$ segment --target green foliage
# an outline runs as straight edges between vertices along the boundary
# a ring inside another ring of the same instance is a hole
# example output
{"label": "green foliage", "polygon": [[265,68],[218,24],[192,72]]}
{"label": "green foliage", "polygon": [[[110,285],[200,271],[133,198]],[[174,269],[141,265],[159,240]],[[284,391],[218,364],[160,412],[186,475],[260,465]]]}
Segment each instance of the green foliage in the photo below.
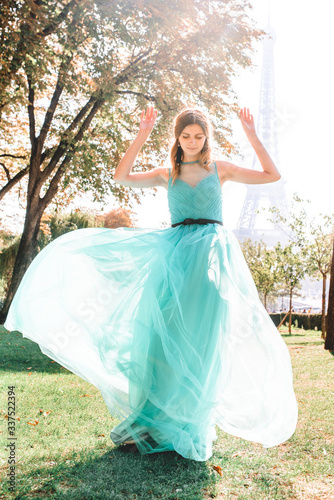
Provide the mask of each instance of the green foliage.
{"label": "green foliage", "polygon": [[300,289],[301,284],[307,273],[307,263],[304,255],[294,243],[291,243],[283,247],[278,243],[275,248],[275,252],[277,265],[280,270],[280,282],[289,293],[293,293],[296,290]]}
{"label": "green foliage", "polygon": [[[292,323],[293,323],[296,329],[298,327],[307,330],[321,330],[321,314],[307,313],[297,313],[293,312],[291,316]],[[280,313],[271,313],[270,316],[275,325],[278,326],[281,322],[286,314],[284,311]],[[285,322],[285,325],[289,323],[288,318]]]}
{"label": "green foliage", "polygon": [[304,259],[308,275],[312,277],[323,279],[322,308],[322,325],[321,330],[324,338],[326,327],[326,283],[327,277],[330,272],[334,230],[334,215],[321,214],[317,218],[307,210],[307,205],[311,202],[303,200],[295,193],[289,216],[284,218],[277,209],[272,209],[273,217],[274,221],[278,224],[289,227],[291,231],[290,235],[291,245],[295,245],[299,250]]}
{"label": "green foliage", "polygon": [[288,217],[283,217],[277,209],[272,209],[273,218],[277,224],[287,226],[291,229],[290,239],[300,250],[305,259],[309,276],[320,277],[328,274],[330,270],[331,256],[333,242],[334,228],[334,214],[319,214],[318,216],[312,215],[308,209],[310,201],[301,199],[297,194],[294,194],[293,202]]}
{"label": "green foliage", "polygon": [[267,297],[272,294],[291,293],[300,288],[301,283],[307,271],[305,257],[294,244],[287,245],[283,248],[279,243],[273,248],[268,248],[263,241],[253,242],[249,239],[245,239],[241,246],[247,263],[251,272],[258,291],[262,293],[264,297],[264,302],[266,306]]}
{"label": "green foliage", "polygon": [[246,260],[251,272],[258,291],[263,293],[265,305],[266,307],[267,296],[274,293],[279,285],[281,277],[281,271],[276,258],[276,253],[275,249],[269,249],[263,241],[254,242],[250,239],[245,239],[241,245]]}
{"label": "green foliage", "polygon": [[55,213],[49,216],[46,216],[39,235],[38,244],[40,250],[50,242],[62,235],[68,232],[80,229],[92,227],[103,227],[103,221],[92,212],[79,210],[75,210],[67,214],[61,214]]}

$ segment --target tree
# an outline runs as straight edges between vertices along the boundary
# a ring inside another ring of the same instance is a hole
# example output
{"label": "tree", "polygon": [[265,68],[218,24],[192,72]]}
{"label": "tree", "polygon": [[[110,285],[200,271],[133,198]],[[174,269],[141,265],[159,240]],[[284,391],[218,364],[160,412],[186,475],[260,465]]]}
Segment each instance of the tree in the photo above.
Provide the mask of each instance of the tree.
{"label": "tree", "polygon": [[[3,185],[0,191],[0,201],[7,192],[17,185],[20,180],[26,176],[29,170],[29,142],[23,139],[30,136],[26,132],[28,128],[28,117],[24,112],[26,101],[26,79],[22,69],[27,61],[31,61],[34,53],[40,52],[41,59],[47,53],[47,44],[43,44],[44,39],[51,37],[68,16],[72,14],[77,5],[78,1],[74,0],[67,2],[58,3],[35,0],[30,2],[18,2],[14,0],[2,0],[0,7],[0,39],[1,43],[0,64],[0,124],[2,135],[0,148],[6,150],[0,154],[1,162],[0,181]],[[21,138],[20,145],[16,144],[19,134]]]}
{"label": "tree", "polygon": [[29,159],[26,173],[19,169],[3,188],[17,175],[28,175],[26,219],[8,293],[1,316],[3,321],[15,292],[26,270],[36,253],[41,217],[61,188],[79,191],[93,190],[97,199],[102,199],[109,190],[122,201],[127,201],[133,192],[112,183],[112,172],[125,148],[137,123],[138,109],[152,101],[161,112],[161,118],[142,157],[145,168],[151,168],[153,156],[159,159],[156,151],[166,147],[166,135],[172,115],[183,106],[190,103],[215,114],[216,136],[229,151],[232,147],[226,139],[229,129],[225,121],[236,108],[230,82],[238,67],[249,66],[253,42],[261,35],[252,25],[246,13],[247,2],[238,0],[214,2],[208,0],[183,2],[158,0],[117,2],[112,0],[52,1],[36,0],[22,4],[12,1],[5,2],[9,19],[7,29],[2,29],[0,34],[5,50],[2,57],[5,73],[1,74],[1,106],[4,119],[27,108],[30,145]]}
{"label": "tree", "polygon": [[134,227],[133,219],[132,221],[131,216],[133,216],[131,211],[120,208],[109,211],[104,218],[104,227],[108,228],[129,227]]}
{"label": "tree", "polygon": [[0,230],[0,304],[6,295],[8,289],[8,285],[17,253],[17,251],[19,244],[19,237],[12,234],[4,230]]}
{"label": "tree", "polygon": [[325,343],[324,348],[330,351],[334,351],[334,237],[333,240],[332,250],[331,269],[331,273],[330,284],[328,304],[327,321],[327,329]]}
{"label": "tree", "polygon": [[311,277],[321,276],[323,284],[322,289],[322,338],[325,338],[326,328],[326,293],[327,277],[330,272],[331,258],[332,236],[334,232],[334,215],[321,214],[317,217],[310,215],[306,208],[306,204],[311,202],[300,199],[295,193],[294,198],[294,209],[290,211],[288,220],[280,215],[277,210],[273,210],[276,223],[281,223],[290,227],[291,231],[290,238],[300,249],[304,257],[307,270],[307,274]]}
{"label": "tree", "polygon": [[277,264],[280,269],[280,279],[283,286],[287,291],[289,295],[289,333],[291,336],[292,312],[292,301],[294,292],[299,289],[304,278],[307,273],[307,269],[305,263],[305,258],[299,247],[293,243],[282,247],[279,242],[275,248]]}
{"label": "tree", "polygon": [[280,271],[277,265],[276,254],[275,249],[269,249],[263,241],[254,242],[250,239],[245,239],[242,244],[241,247],[257,288],[263,295],[264,307],[267,308],[267,297],[276,290],[280,277]]}

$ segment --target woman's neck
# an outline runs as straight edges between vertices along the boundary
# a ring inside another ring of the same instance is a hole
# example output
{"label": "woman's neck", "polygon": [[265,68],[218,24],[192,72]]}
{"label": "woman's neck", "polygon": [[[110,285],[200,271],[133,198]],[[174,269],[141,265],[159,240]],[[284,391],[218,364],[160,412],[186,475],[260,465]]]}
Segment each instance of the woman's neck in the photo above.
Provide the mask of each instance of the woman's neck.
{"label": "woman's neck", "polygon": [[184,152],[183,157],[182,163],[197,162],[199,162],[199,156],[201,155],[189,155]]}

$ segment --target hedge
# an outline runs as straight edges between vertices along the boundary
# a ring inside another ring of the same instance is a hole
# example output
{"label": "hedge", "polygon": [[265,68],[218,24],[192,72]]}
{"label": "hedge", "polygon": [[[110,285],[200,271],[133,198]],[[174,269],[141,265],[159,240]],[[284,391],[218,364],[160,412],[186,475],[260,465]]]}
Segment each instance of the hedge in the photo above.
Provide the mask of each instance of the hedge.
{"label": "hedge", "polygon": [[[294,313],[292,313],[292,324],[298,326],[296,327],[302,328],[306,330],[317,330],[321,331],[321,314]],[[275,325],[278,326],[283,319],[287,312],[282,312],[280,313],[271,313],[270,316]],[[289,319],[288,315],[284,324],[288,325]],[[297,324],[295,323],[297,320]]]}

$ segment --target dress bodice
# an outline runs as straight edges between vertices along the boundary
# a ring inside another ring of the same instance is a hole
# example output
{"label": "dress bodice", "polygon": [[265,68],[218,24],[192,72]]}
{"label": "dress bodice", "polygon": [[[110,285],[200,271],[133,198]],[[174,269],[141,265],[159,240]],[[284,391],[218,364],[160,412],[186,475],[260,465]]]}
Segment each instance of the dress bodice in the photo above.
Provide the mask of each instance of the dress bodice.
{"label": "dress bodice", "polygon": [[171,171],[168,183],[168,201],[172,224],[183,221],[186,218],[192,218],[196,219],[203,218],[222,221],[222,196],[221,187],[217,171],[216,163],[214,162],[212,166],[214,166],[214,172],[198,182],[195,187],[177,177],[172,185]]}

